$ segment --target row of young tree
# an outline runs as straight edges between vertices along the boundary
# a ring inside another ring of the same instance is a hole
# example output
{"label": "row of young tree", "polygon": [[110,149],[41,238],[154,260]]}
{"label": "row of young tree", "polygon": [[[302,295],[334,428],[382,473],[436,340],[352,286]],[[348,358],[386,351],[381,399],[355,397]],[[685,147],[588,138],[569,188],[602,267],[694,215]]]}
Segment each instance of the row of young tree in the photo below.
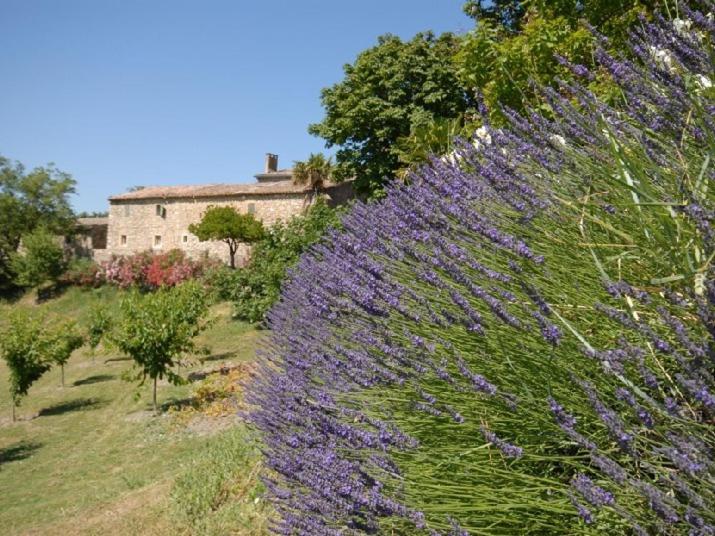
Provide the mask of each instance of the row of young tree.
{"label": "row of young tree", "polygon": [[648,17],[659,8],[668,8],[662,0],[585,0],[468,0],[463,9],[475,22],[475,28],[463,35],[420,33],[406,41],[389,34],[381,36],[375,46],[360,53],[354,62],[345,66],[343,80],[322,90],[321,99],[326,114],[321,121],[309,126],[309,132],[324,139],[327,147],[337,147],[334,175],[337,179],[355,178],[355,188],[364,195],[380,197],[386,183],[427,160],[430,154],[444,154],[450,151],[455,136],[469,137],[484,121],[481,111],[489,109],[489,120],[497,126],[505,124],[507,108],[520,113],[533,104],[543,112],[549,112],[535,88],[543,86],[555,87],[559,79],[574,80],[569,67],[555,58],[562,57],[592,70],[593,76],[588,85],[590,90],[607,102],[618,98],[618,91],[603,67],[596,65],[594,51],[604,44],[588,27],[595,27],[607,38],[610,51],[624,51],[628,33],[639,21],[640,14]]}
{"label": "row of young tree", "polygon": [[82,333],[76,324],[69,322],[52,323],[21,308],[10,316],[8,324],[0,336],[0,354],[9,368],[9,388],[12,400],[12,416],[14,422],[16,410],[32,385],[54,366],[61,368],[61,383],[64,388],[64,368],[74,351],[87,344],[92,352],[102,343],[133,359],[133,368],[125,377],[143,386],[149,379],[152,385],[152,400],[154,412],[158,413],[157,394],[158,381],[165,378],[172,384],[182,384],[184,380],[178,371],[184,357],[206,353],[208,349],[197,344],[196,337],[209,326],[207,292],[199,283],[191,281],[173,288],[163,288],[147,295],[133,290],[122,299],[118,316],[113,316],[102,306],[93,309],[87,330]]}

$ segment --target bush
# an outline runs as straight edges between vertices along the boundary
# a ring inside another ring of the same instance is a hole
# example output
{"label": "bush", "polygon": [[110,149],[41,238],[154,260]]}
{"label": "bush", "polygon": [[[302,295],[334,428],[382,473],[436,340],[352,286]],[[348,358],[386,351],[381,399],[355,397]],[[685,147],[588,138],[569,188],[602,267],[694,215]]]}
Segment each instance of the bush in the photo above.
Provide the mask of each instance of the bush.
{"label": "bush", "polygon": [[44,228],[37,228],[29,234],[23,235],[21,250],[13,255],[11,262],[12,271],[16,274],[16,284],[25,287],[34,287],[49,281],[56,281],[64,271],[67,265],[63,248],[58,242],[56,237]]}
{"label": "bush", "polygon": [[296,216],[286,223],[279,222],[267,230],[264,238],[254,246],[249,264],[244,268],[236,270],[234,274],[216,274],[216,282],[221,285],[220,295],[232,299],[235,304],[235,317],[250,322],[262,321],[266,313],[279,297],[281,287],[289,276],[289,270],[298,260],[301,254],[322,238],[328,228],[337,226],[339,222],[339,211],[330,208],[324,201],[320,200],[307,211],[306,216]]}
{"label": "bush", "polygon": [[190,259],[182,250],[175,249],[162,254],[154,254],[148,251],[122,257],[114,257],[109,261],[102,264],[104,279],[109,283],[124,288],[135,287],[144,290],[151,290],[163,287],[172,287],[186,281],[200,277],[206,270],[220,265],[220,261],[210,259],[207,257],[197,260]]}
{"label": "bush", "polygon": [[90,259],[73,259],[64,273],[59,279],[59,283],[75,286],[91,288],[97,288],[101,286],[106,282],[103,269],[100,265]]}
{"label": "bush", "polygon": [[[612,109],[583,88],[565,84],[542,94],[549,119],[532,112],[526,118],[506,111],[511,123],[501,130],[487,125],[472,141],[460,143],[451,158],[437,159],[410,178],[410,186],[391,188],[383,202],[358,206],[342,220],[343,230],[302,258],[269,317],[272,339],[248,400],[257,405],[251,419],[263,434],[267,464],[266,482],[280,519],[275,531],[288,534],[603,534],[712,534],[715,529],[714,460],[715,387],[713,362],[715,329],[715,196],[713,192],[715,143],[712,20],[678,5],[689,21],[648,23],[632,38],[637,64],[596,51],[600,66],[620,87],[623,105]],[[569,66],[588,81],[593,75],[577,65]]]}

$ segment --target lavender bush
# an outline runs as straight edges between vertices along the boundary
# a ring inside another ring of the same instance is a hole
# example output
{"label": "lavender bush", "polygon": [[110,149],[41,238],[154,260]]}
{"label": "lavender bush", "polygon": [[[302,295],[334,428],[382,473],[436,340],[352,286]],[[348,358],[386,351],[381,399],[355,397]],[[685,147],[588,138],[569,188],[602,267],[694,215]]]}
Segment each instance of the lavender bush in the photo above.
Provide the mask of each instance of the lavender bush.
{"label": "lavender bush", "polygon": [[644,21],[631,40],[636,62],[598,52],[600,66],[619,87],[623,102],[609,107],[584,88],[593,74],[563,58],[585,85],[562,83],[559,91],[544,91],[545,114],[518,115],[505,109],[511,125],[497,130],[486,123],[473,138],[411,177],[409,186],[394,187],[380,203],[356,206],[343,220],[343,230],[303,257],[270,317],[272,334],[250,394],[253,421],[263,434],[267,467],[266,482],[279,516],[273,528],[277,534],[338,535],[383,533],[445,535],[554,533],[715,534],[714,338],[715,334],[714,215],[715,144],[712,1],[689,8],[681,5],[676,21]]}

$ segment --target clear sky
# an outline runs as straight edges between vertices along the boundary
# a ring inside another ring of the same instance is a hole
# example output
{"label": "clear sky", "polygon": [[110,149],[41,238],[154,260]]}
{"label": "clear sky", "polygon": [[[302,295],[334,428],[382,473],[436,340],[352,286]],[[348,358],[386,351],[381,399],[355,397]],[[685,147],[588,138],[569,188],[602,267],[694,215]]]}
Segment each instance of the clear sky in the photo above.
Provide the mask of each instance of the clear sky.
{"label": "clear sky", "polygon": [[262,170],[265,152],[279,153],[279,167],[289,167],[293,160],[306,158],[310,152],[323,151],[323,141],[307,134],[307,124],[321,120],[320,89],[342,79],[342,66],[353,61],[359,52],[375,44],[377,36],[388,32],[407,38],[422,30],[466,32],[473,24],[460,10],[464,0],[252,0],[0,0],[0,154],[31,167],[51,162],[76,178],[78,195],[72,201],[78,211],[106,210],[108,197],[136,185],[158,185],[253,181],[253,175]]}

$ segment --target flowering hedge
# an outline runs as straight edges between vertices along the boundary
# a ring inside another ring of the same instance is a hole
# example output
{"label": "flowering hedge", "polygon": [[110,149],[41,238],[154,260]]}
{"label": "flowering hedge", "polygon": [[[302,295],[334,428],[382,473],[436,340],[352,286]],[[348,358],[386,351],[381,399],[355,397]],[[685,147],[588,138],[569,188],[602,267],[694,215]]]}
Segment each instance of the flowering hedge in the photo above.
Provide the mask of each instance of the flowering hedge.
{"label": "flowering hedge", "polygon": [[[510,125],[498,130],[487,123],[475,139],[412,175],[409,186],[391,188],[383,202],[356,206],[329,239],[302,258],[269,318],[273,332],[248,399],[256,406],[250,417],[266,441],[267,485],[279,516],[274,529],[279,534],[334,535],[386,533],[443,535],[555,533],[715,534],[714,418],[715,304],[713,219],[715,215],[715,133],[713,91],[713,19],[681,4],[679,23],[642,21],[642,29],[631,36],[635,63],[598,51],[599,66],[621,87],[623,102],[609,107],[582,86],[562,84],[559,91],[543,90],[548,117],[534,113],[525,118],[506,110]],[[561,60],[587,83],[592,73]]]}
{"label": "flowering hedge", "polygon": [[109,261],[102,264],[105,281],[123,288],[134,287],[153,289],[165,286],[171,287],[188,280],[196,278],[203,274],[208,268],[215,267],[222,263],[206,258],[195,260],[191,259],[181,250],[175,249],[158,255],[151,252],[144,252],[124,257],[114,257]]}
{"label": "flowering hedge", "polygon": [[209,270],[222,265],[220,261],[207,258],[196,260],[191,259],[182,251],[177,249],[158,254],[148,251],[139,253],[129,256],[113,256],[109,261],[99,264],[89,261],[75,262],[61,278],[63,282],[80,286],[98,287],[104,284],[112,284],[124,288],[134,287],[149,290],[167,286],[172,287],[185,281],[202,276]]}

